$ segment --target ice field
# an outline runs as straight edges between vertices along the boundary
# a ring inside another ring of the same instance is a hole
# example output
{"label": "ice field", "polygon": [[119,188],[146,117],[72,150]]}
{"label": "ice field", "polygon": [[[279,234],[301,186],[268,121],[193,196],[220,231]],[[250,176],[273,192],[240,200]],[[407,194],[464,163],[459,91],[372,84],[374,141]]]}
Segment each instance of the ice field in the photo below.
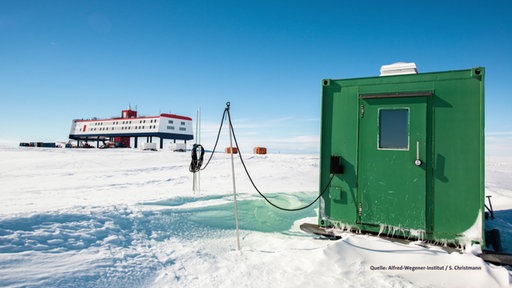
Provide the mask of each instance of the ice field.
{"label": "ice field", "polygon": [[[437,246],[422,247],[416,243],[404,244],[366,235],[344,233],[341,240],[325,240],[303,232],[298,228],[301,223],[316,223],[316,204],[301,212],[284,212],[269,206],[253,189],[244,173],[239,161],[235,159],[241,251],[237,251],[235,230],[230,156],[219,152],[201,175],[201,191],[192,192],[192,174],[188,170],[190,154],[162,150],[155,152],[132,149],[56,149],[22,148],[11,145],[1,145],[0,153],[0,287],[324,287],[510,287],[511,272],[505,268],[488,264],[475,255],[477,246],[461,252],[448,252]],[[283,206],[298,207],[314,199],[318,195],[319,155],[255,155],[244,153],[244,159],[258,187],[273,201]],[[491,195],[497,218],[493,224],[503,229],[504,243],[509,240],[512,227],[512,158],[489,157],[486,161],[486,194]]]}

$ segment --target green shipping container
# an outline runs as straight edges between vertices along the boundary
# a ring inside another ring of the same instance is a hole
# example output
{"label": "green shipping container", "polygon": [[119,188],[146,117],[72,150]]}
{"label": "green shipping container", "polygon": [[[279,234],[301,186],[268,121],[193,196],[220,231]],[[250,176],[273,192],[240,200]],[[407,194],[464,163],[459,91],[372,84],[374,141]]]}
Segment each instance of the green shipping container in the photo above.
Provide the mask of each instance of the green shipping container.
{"label": "green shipping container", "polygon": [[322,81],[321,158],[320,193],[329,186],[320,199],[319,226],[356,231],[364,231],[399,237],[462,245],[473,243],[484,244],[484,69],[480,67],[467,70],[335,80],[327,79]]}

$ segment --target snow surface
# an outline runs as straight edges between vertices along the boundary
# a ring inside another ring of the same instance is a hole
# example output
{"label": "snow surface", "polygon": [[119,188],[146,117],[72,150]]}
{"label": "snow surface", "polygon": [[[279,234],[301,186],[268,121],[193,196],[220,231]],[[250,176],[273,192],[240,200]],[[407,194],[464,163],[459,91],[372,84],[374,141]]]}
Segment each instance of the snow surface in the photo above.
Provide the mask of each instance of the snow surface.
{"label": "snow surface", "polygon": [[[59,149],[23,148],[2,144],[0,148],[0,287],[357,287],[511,287],[510,270],[486,263],[469,251],[450,253],[437,246],[424,246],[419,243],[404,244],[366,235],[343,233],[341,240],[325,240],[302,232],[299,228],[300,223],[316,223],[317,204],[301,212],[284,212],[267,205],[252,188],[237,159],[235,165],[241,240],[241,252],[236,247],[230,156],[225,154],[216,154],[207,169],[201,173],[201,191],[194,193],[192,189],[192,174],[188,170],[191,155],[163,150],[155,152],[126,149],[101,150],[97,149]],[[245,161],[257,185],[274,202],[291,208],[303,205],[314,199],[318,193],[319,155],[260,155],[244,154]],[[512,226],[512,158],[489,158],[487,162],[487,194],[492,195],[493,207],[498,210],[492,224],[502,229],[503,243],[510,242]]]}

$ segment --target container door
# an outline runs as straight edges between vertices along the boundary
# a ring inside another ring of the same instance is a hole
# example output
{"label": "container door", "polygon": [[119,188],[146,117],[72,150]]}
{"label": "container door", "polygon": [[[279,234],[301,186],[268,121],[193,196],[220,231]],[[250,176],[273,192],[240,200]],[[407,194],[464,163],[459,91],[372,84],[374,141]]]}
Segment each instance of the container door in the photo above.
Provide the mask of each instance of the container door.
{"label": "container door", "polygon": [[386,97],[382,96],[364,96],[360,96],[359,148],[358,179],[358,218],[361,223],[373,225],[387,225],[398,228],[425,230],[426,190],[426,165],[427,145],[426,141],[427,121],[427,96],[417,96],[413,97],[401,96]]}

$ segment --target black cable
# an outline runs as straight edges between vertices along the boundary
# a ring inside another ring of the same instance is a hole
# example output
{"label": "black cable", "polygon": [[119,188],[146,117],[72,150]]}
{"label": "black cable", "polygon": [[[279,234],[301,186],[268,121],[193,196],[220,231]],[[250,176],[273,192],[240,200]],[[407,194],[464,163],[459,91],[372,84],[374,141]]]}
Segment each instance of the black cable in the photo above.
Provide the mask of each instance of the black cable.
{"label": "black cable", "polygon": [[[334,177],[334,173],[330,178],[326,186],[316,198],[310,203],[304,206],[297,208],[287,208],[281,207],[277,205],[272,202],[258,189],[253,180],[246,166],[242,156],[240,150],[233,127],[231,120],[229,109],[230,103],[228,102],[225,104],[227,105],[223,113],[219,129],[213,150],[205,166],[201,168],[205,151],[202,145],[198,144],[194,144],[191,155],[192,160],[188,170],[194,173],[206,169],[212,158],[215,153],[216,148],[219,140],[221,131],[226,114],[230,125],[230,129],[229,133],[233,133],[233,136],[235,143],[241,162],[248,177],[251,183],[254,188],[265,201],[275,208],[285,211],[298,211],[306,209],[313,205],[317,201],[322,197],[329,187]],[[200,154],[198,158],[197,154],[199,149]]]}
{"label": "black cable", "polygon": [[[190,165],[189,167],[189,171],[194,173],[199,171],[201,167],[202,164],[205,151],[202,145],[198,144],[194,144],[191,152],[191,156],[192,160]],[[197,154],[197,152],[198,154],[198,149],[200,153],[199,158]]]}
{"label": "black cable", "polygon": [[[189,167],[189,171],[195,173],[200,171],[206,169],[212,158],[215,153],[216,148],[219,140],[221,131],[226,113],[226,112],[228,108],[226,108],[223,113],[219,129],[215,143],[214,147],[207,162],[203,168],[201,168],[205,151],[202,145],[198,144],[194,144],[191,153],[191,159],[192,157],[191,163]],[[197,156],[197,148],[199,148],[200,146],[201,152],[199,159]]]}
{"label": "black cable", "polygon": [[328,183],[315,200],[308,204],[302,207],[296,208],[287,208],[281,207],[271,202],[256,186],[243,160],[240,150],[233,127],[230,116],[229,105],[226,109],[229,123],[231,129],[230,133],[233,132],[233,138],[235,142],[241,162],[248,177],[250,181],[255,189],[260,195],[263,198],[271,205],[276,208],[285,211],[298,211],[306,209],[313,205],[327,190],[331,182],[334,177],[333,173],[330,178]]}
{"label": "black cable", "polygon": [[228,107],[227,109],[226,107],[223,113],[220,126],[218,132],[214,147],[210,156],[210,157],[204,167],[201,169],[199,170],[203,170],[206,169],[206,168],[210,162],[212,158],[215,153],[218,142],[220,137],[221,131],[223,124],[226,113],[228,111]]}

